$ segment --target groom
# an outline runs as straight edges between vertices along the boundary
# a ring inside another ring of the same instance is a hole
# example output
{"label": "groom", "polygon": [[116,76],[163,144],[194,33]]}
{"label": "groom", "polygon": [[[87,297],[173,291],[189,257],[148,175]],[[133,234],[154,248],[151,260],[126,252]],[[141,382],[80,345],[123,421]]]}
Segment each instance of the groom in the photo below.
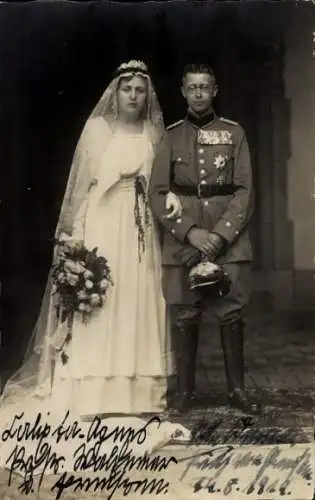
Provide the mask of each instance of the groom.
{"label": "groom", "polygon": [[[186,118],[168,127],[168,133],[158,150],[152,172],[149,193],[152,210],[163,227],[163,287],[165,299],[173,314],[172,337],[176,359],[178,386],[176,406],[179,411],[187,411],[195,396],[195,379],[196,359],[201,318],[205,307],[211,306],[220,326],[230,404],[247,413],[255,414],[260,411],[259,406],[250,400],[244,388],[243,333],[243,310],[249,298],[252,254],[248,230],[248,225],[253,209],[253,193],[251,163],[247,141],[243,130],[238,123],[216,116],[211,104],[218,91],[215,74],[207,64],[193,64],[185,67],[182,78],[182,93],[188,107]],[[188,287],[187,278],[188,272],[205,254],[211,262],[221,264],[230,277],[231,287],[226,297],[200,302],[200,297]],[[167,219],[165,211],[165,195],[170,190],[179,195],[183,208],[182,216],[176,220]]]}

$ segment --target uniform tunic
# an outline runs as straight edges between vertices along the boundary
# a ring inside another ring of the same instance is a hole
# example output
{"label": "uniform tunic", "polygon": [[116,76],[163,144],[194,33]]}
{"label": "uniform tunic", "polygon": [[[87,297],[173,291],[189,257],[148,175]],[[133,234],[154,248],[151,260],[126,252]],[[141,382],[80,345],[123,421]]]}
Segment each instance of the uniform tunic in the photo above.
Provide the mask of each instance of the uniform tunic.
{"label": "uniform tunic", "polygon": [[[164,269],[163,285],[166,302],[170,304],[194,306],[199,297],[189,290],[186,281],[187,270],[178,260],[176,253],[185,247],[190,247],[187,237],[189,230],[194,226],[216,233],[226,241],[225,252],[219,256],[217,262],[225,267],[229,274],[232,282],[231,290],[228,296],[216,300],[214,305],[217,313],[222,321],[240,310],[248,300],[250,271],[250,263],[252,259],[252,252],[248,229],[248,225],[253,209],[253,192],[251,162],[247,140],[243,129],[238,123],[212,115],[202,124],[189,116],[169,127],[167,136],[161,144],[152,169],[150,185],[150,197],[152,210],[163,227],[163,242],[162,261]],[[206,198],[201,196],[179,196],[183,207],[183,215],[175,220],[165,219],[165,195],[172,187],[172,182],[182,186],[197,186],[202,191],[203,186],[235,184],[236,189],[235,193],[222,196],[214,196]]]}

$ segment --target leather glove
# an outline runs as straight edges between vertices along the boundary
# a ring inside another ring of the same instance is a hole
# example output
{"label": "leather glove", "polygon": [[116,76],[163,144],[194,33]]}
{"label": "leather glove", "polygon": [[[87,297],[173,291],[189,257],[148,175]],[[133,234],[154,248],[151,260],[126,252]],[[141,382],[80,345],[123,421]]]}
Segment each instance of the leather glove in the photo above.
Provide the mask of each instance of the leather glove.
{"label": "leather glove", "polygon": [[225,240],[219,235],[215,233],[209,233],[209,234],[206,241],[204,245],[204,253],[206,253],[210,261],[214,262],[216,260],[223,250],[225,245]]}
{"label": "leather glove", "polygon": [[193,247],[188,246],[181,249],[174,254],[174,257],[178,260],[180,264],[185,266],[188,267],[192,267],[201,261],[202,257],[202,253],[197,249]]}

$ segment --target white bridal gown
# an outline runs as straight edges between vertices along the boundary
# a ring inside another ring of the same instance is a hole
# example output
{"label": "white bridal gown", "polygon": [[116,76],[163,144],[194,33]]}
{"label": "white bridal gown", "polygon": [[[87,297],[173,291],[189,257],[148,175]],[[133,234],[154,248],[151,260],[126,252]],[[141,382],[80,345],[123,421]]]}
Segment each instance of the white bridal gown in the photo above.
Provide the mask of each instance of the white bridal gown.
{"label": "white bridal gown", "polygon": [[[135,429],[143,427],[147,422],[131,413],[151,412],[158,413],[165,408],[166,375],[172,367],[169,363],[165,307],[161,287],[161,266],[157,233],[154,229],[146,232],[146,248],[139,263],[138,252],[138,229],[135,223],[134,212],[135,198],[134,177],[141,172],[148,180],[151,170],[153,155],[147,131],[137,136],[122,134],[113,135],[102,149],[101,162],[94,146],[95,137],[103,136],[104,124],[98,119],[91,137],[90,151],[98,167],[97,183],[89,193],[76,218],[74,236],[79,237],[84,236],[85,245],[92,250],[97,245],[100,254],[108,259],[114,283],[104,307],[94,314],[86,326],[79,315],[75,318],[72,334],[72,341],[68,345],[68,362],[63,366],[59,354],[56,360],[53,376],[29,391],[20,389],[11,397],[0,401],[0,426],[2,431],[21,425],[22,430],[28,421],[34,426],[39,412],[43,412],[39,425],[51,424],[51,432],[44,441],[52,447],[52,451],[67,458],[62,471],[73,471],[74,458],[78,447],[82,445],[81,437],[74,439],[62,439],[58,445],[52,431],[61,424],[68,410],[70,414],[65,421],[64,428],[71,428],[75,419],[79,420],[83,435],[87,435],[91,422],[84,422],[84,417],[105,413],[121,413],[125,415],[110,415],[101,423],[113,431],[119,426],[130,426]],[[162,421],[161,425],[153,424],[147,429],[147,438],[140,446],[134,441],[132,445],[135,454],[162,447],[171,440],[174,433],[181,433],[183,440],[190,440],[190,432],[179,424]],[[39,451],[40,438],[18,440],[15,432],[11,439],[0,442],[0,467],[10,467],[12,463],[9,458],[15,445],[26,447],[26,459]],[[107,439],[100,453],[109,454],[115,444],[114,439]],[[41,365],[50,366],[47,351],[41,360]],[[52,467],[47,467],[44,474],[52,474]],[[18,473],[25,474],[22,464]],[[39,473],[44,463],[35,470]],[[14,415],[20,415],[16,424]],[[89,446],[94,446],[93,440]]]}
{"label": "white bridal gown", "polygon": [[119,413],[160,412],[165,409],[166,377],[169,367],[165,306],[161,286],[161,269],[160,254],[157,231],[151,226],[146,228],[145,249],[139,262],[138,243],[138,228],[135,222],[134,210],[135,204],[135,176],[142,174],[148,180],[152,164],[153,152],[146,130],[141,134],[131,135],[125,132],[119,132],[113,135],[104,151],[96,184],[92,189],[76,218],[74,236],[83,237],[86,247],[91,250],[98,246],[98,254],[105,256],[108,260],[114,285],[110,290],[105,305],[95,312],[87,325],[83,323],[80,315],[76,315],[73,327],[72,339],[67,348],[69,359],[64,366],[58,358],[55,369],[52,396],[61,411],[63,407],[81,415],[89,415],[105,413]]}

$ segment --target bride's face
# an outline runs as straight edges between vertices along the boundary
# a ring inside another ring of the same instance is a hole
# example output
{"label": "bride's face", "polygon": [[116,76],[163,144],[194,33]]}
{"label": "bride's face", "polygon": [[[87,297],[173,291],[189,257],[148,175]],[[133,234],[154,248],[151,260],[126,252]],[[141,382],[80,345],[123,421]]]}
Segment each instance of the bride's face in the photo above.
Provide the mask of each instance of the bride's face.
{"label": "bride's face", "polygon": [[147,84],[144,78],[137,76],[126,78],[121,78],[118,88],[117,93],[117,102],[118,114],[121,118],[125,118],[136,121],[140,116],[144,108],[146,102],[147,96]]}

